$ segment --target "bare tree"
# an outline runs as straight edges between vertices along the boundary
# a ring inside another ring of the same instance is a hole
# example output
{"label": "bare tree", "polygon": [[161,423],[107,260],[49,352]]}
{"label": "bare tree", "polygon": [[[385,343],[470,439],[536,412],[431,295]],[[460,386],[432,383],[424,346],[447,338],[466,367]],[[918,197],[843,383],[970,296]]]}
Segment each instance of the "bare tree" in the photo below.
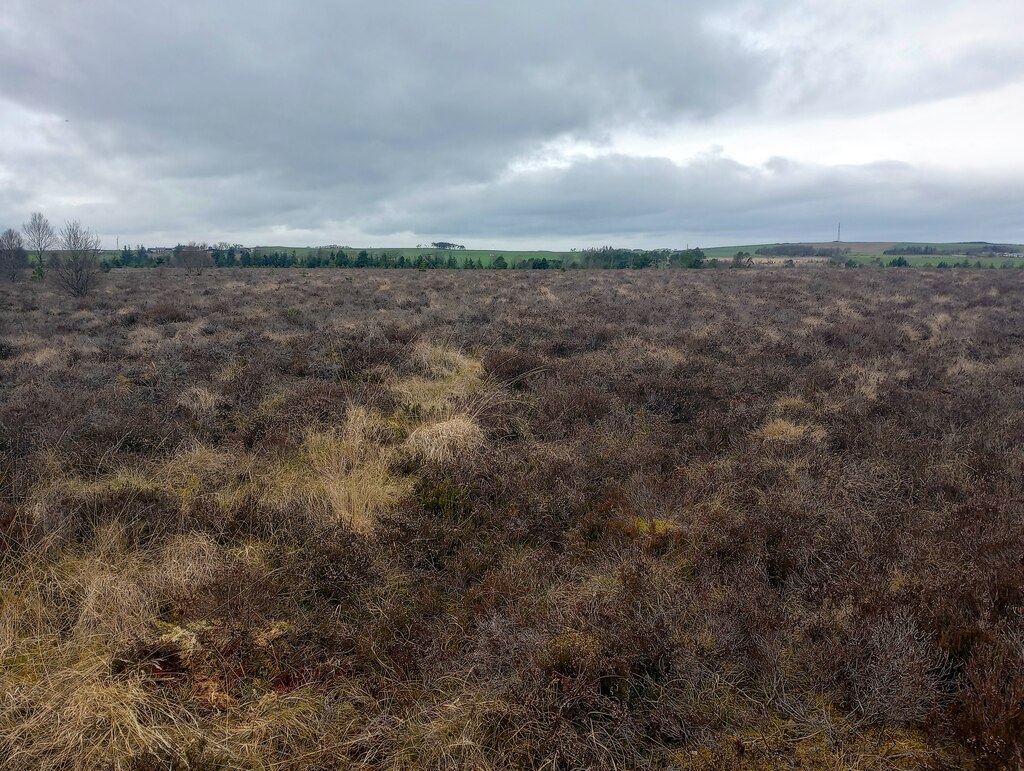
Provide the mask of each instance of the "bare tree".
{"label": "bare tree", "polygon": [[12,281],[16,279],[18,273],[25,265],[27,261],[21,234],[13,229],[8,229],[0,235],[0,271],[9,275]]}
{"label": "bare tree", "polygon": [[60,288],[75,297],[83,297],[94,288],[102,271],[99,258],[100,240],[97,235],[77,221],[66,222],[60,233],[60,242],[61,252],[54,255],[51,265],[56,282]]}
{"label": "bare tree", "polygon": [[26,247],[35,256],[34,272],[37,277],[41,278],[45,275],[46,253],[53,248],[57,241],[57,235],[53,227],[45,216],[37,212],[32,214],[29,222],[24,224],[22,228]]}
{"label": "bare tree", "polygon": [[175,250],[174,266],[186,268],[191,273],[201,275],[203,269],[213,265],[213,259],[205,244],[201,244],[193,241],[179,249]]}

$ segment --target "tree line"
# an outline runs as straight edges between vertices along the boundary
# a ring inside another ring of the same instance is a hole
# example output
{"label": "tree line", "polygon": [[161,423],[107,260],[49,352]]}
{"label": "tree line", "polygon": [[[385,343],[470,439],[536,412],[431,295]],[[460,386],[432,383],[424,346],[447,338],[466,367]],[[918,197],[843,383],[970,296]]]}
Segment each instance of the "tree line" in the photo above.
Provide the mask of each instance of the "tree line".
{"label": "tree line", "polygon": [[834,261],[839,261],[850,254],[851,250],[845,247],[821,247],[810,244],[788,243],[758,248],[755,253],[760,256],[799,258],[827,258]]}
{"label": "tree line", "polygon": [[442,269],[588,269],[595,268],[618,269],[638,269],[658,267],[712,267],[718,264],[716,260],[708,260],[701,249],[675,250],[635,250],[606,247],[575,252],[571,258],[547,257],[516,258],[508,259],[500,254],[492,256],[486,264],[481,258],[424,252],[410,257],[401,252],[334,249],[320,248],[301,255],[297,250],[252,250],[233,247],[209,248],[204,245],[177,245],[169,254],[155,254],[141,246],[134,249],[125,246],[118,256],[107,261],[108,267],[151,267],[166,265],[195,269],[240,267],[315,268]]}
{"label": "tree line", "polygon": [[931,245],[905,245],[894,247],[884,251],[883,254],[889,256],[929,256],[938,255],[947,256],[962,255],[970,257],[995,257],[1016,254],[1022,250],[1020,246],[1008,244],[959,244],[954,247],[941,248]]}

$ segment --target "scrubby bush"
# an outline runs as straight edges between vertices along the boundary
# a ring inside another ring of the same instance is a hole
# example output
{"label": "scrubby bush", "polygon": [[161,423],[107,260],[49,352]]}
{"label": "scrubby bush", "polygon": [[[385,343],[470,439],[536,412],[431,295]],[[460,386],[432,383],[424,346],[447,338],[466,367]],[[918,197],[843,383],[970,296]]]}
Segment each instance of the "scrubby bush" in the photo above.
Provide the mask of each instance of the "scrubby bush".
{"label": "scrubby bush", "polygon": [[61,290],[74,297],[84,297],[94,289],[102,272],[99,256],[100,241],[97,235],[76,220],[65,224],[59,233],[59,241],[60,251],[51,257],[50,267],[54,281]]}
{"label": "scrubby bush", "polygon": [[173,250],[171,264],[175,267],[183,268],[190,273],[196,275],[201,275],[205,268],[214,266],[213,254],[206,244],[190,242],[186,245],[179,245]]}
{"label": "scrubby bush", "polygon": [[21,270],[27,267],[27,253],[24,247],[21,234],[13,229],[8,229],[0,234],[0,274],[8,276],[13,281]]}

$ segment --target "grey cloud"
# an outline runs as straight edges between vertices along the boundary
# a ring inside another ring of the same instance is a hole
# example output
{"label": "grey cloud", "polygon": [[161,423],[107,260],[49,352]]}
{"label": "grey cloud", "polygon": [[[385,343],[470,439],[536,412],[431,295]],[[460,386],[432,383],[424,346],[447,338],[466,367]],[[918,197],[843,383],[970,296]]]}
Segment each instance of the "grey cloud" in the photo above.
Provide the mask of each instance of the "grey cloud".
{"label": "grey cloud", "polygon": [[816,233],[825,241],[841,219],[851,240],[1019,238],[1019,213],[1024,210],[1024,190],[1015,176],[988,176],[966,180],[957,175],[895,162],[831,167],[803,164],[778,157],[761,166],[747,166],[712,153],[681,165],[666,159],[608,156],[556,168],[521,174],[489,185],[464,186],[441,195],[412,197],[361,224],[369,232],[387,233],[400,225],[422,234],[455,233],[478,236],[533,236],[537,241],[566,234],[592,242],[618,239],[631,244],[678,246],[681,242],[740,243],[755,240],[803,240]]}
{"label": "grey cloud", "polygon": [[117,150],[160,159],[172,152],[181,171],[201,175],[259,168],[283,173],[318,188],[347,177],[366,185],[486,177],[513,156],[552,136],[602,131],[619,122],[713,113],[754,93],[766,76],[758,58],[703,30],[701,3],[646,0],[624,7],[612,1],[495,4],[461,0],[427,3],[411,0],[370,3],[307,2],[298,12],[292,2],[151,3],[77,2],[40,0],[16,5],[17,29],[0,52],[4,96],[79,121],[99,152],[105,149],[100,135],[114,133]]}
{"label": "grey cloud", "polygon": [[706,30],[707,4],[674,0],[641,0],[627,7],[612,0],[492,4],[468,0],[391,0],[375,3],[221,1],[216,3],[101,0],[14,0],[0,33],[0,98],[55,116],[69,147],[5,159],[39,188],[64,190],[88,183],[92,196],[115,205],[76,208],[75,214],[97,218],[105,232],[150,233],[169,229],[250,232],[275,224],[321,229],[413,189],[433,189],[494,178],[513,159],[560,135],[598,138],[622,123],[707,116],[754,95],[767,79],[766,55],[738,49],[727,36]]}
{"label": "grey cloud", "polygon": [[[46,142],[1,151],[0,223],[20,222],[31,208],[46,207],[53,217],[80,216],[105,234],[174,238],[256,237],[279,226],[332,239],[338,232],[366,232],[384,237],[442,226],[445,234],[490,237],[573,236],[591,233],[679,233],[769,207],[782,227],[815,221],[819,184],[833,184],[837,195],[857,197],[868,184],[885,185],[886,175],[870,171],[745,168],[716,157],[698,160],[682,170],[667,161],[617,157],[509,179],[509,164],[558,139],[584,140],[599,145],[619,127],[707,123],[723,113],[755,113],[782,80],[788,83],[791,110],[846,81],[866,104],[873,98],[848,46],[839,45],[834,68],[825,67],[831,48],[756,46],[722,20],[732,15],[754,25],[816,12],[808,0],[779,0],[767,17],[751,12],[747,0],[525,0],[504,4],[465,0],[384,0],[380,2],[140,0],[7,0],[0,32],[0,100],[44,117]],[[1010,66],[1004,51],[972,48],[935,79],[933,70],[917,72],[936,92],[986,86]],[[879,98],[925,89],[904,79]],[[927,213],[930,201],[920,195],[909,205]]]}

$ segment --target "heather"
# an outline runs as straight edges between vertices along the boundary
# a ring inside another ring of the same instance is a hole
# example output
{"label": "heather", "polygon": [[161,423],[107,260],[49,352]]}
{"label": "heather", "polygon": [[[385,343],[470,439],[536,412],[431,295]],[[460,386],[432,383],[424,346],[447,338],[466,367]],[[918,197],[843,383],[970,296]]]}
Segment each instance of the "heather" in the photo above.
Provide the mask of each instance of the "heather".
{"label": "heather", "polygon": [[50,282],[0,283],[0,765],[11,768],[475,768],[833,769],[1006,768],[1024,761],[1024,353],[1023,278],[1018,271],[846,269],[577,271],[111,270],[84,298],[69,297]]}

